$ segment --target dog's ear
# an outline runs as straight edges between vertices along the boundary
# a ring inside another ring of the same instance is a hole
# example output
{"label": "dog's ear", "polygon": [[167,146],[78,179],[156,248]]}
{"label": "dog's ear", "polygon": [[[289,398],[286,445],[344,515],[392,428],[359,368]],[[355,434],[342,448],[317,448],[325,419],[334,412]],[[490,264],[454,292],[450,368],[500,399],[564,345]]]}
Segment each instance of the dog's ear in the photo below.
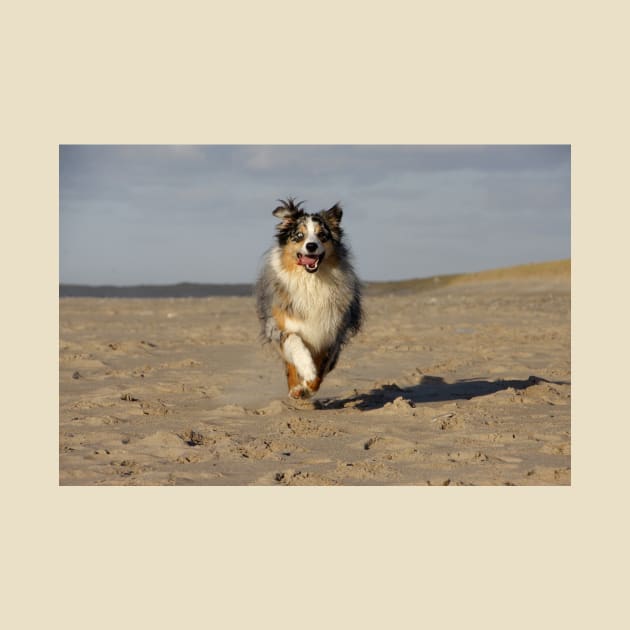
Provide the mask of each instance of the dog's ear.
{"label": "dog's ear", "polygon": [[279,206],[274,210],[272,214],[277,217],[281,219],[285,219],[293,217],[295,213],[291,211],[291,210],[284,206]]}
{"label": "dog's ear", "polygon": [[298,219],[304,215],[304,211],[300,207],[302,202],[296,203],[292,197],[285,200],[279,200],[281,204],[273,211],[273,215],[281,219],[281,222],[276,226],[278,242],[282,245],[286,243],[291,232],[294,228]]}
{"label": "dog's ear", "polygon": [[293,198],[290,197],[286,200],[277,200],[282,204],[274,210],[272,214],[286,222],[292,221],[293,220],[303,213],[301,206],[303,202],[296,203]]}
{"label": "dog's ear", "polygon": [[327,222],[331,228],[338,228],[340,224],[343,213],[342,207],[338,201],[334,206],[327,210],[322,212],[322,214]]}

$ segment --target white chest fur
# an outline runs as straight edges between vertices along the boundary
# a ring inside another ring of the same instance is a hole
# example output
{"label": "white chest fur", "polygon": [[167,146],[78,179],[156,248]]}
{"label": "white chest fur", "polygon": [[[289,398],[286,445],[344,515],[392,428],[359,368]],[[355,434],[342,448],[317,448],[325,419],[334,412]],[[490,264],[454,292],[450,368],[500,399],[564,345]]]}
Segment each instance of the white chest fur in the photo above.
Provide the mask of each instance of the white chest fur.
{"label": "white chest fur", "polygon": [[285,286],[287,292],[290,297],[292,316],[286,317],[284,323],[285,331],[298,334],[313,351],[318,351],[331,345],[336,340],[343,316],[350,303],[352,291],[341,269],[333,267],[326,267],[325,262],[317,273],[309,274],[302,270],[291,274],[283,269],[280,262],[280,252],[274,252],[271,260],[275,271]]}

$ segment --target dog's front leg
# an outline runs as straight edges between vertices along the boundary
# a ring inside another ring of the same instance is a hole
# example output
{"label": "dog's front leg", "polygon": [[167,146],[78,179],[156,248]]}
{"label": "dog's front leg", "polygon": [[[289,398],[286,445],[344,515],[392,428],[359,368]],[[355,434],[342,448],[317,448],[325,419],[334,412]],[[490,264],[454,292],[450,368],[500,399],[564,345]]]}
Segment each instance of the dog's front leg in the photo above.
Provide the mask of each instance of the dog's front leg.
{"label": "dog's front leg", "polygon": [[310,396],[316,388],[312,388],[311,385],[317,378],[317,370],[311,354],[301,338],[296,334],[293,333],[288,335],[284,341],[282,349],[284,357],[287,363],[287,375],[289,391],[289,396],[296,398],[305,398]]}

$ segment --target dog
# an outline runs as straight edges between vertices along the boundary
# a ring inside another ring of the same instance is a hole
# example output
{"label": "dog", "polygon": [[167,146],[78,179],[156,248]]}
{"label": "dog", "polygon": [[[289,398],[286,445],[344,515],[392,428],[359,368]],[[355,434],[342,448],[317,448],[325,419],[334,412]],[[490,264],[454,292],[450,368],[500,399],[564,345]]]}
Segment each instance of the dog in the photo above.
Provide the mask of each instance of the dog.
{"label": "dog", "polygon": [[327,210],[311,214],[304,211],[301,203],[289,198],[271,213],[281,221],[276,228],[277,244],[266,252],[255,290],[258,317],[260,321],[262,339],[276,347],[285,363],[289,397],[297,399],[307,398],[318,391],[325,376],[336,366],[342,347],[360,330],[363,318],[361,298],[361,285],[351,263],[349,249],[343,240],[343,230],[340,225],[343,212],[339,202]]}

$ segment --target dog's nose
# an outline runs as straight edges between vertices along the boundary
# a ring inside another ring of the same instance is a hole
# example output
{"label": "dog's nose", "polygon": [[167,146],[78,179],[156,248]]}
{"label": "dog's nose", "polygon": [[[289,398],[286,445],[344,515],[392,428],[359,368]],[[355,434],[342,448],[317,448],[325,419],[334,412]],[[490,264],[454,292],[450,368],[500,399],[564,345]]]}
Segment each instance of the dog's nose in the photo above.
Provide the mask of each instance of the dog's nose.
{"label": "dog's nose", "polygon": [[306,250],[311,253],[316,251],[318,247],[317,243],[311,242],[310,242],[306,244]]}

